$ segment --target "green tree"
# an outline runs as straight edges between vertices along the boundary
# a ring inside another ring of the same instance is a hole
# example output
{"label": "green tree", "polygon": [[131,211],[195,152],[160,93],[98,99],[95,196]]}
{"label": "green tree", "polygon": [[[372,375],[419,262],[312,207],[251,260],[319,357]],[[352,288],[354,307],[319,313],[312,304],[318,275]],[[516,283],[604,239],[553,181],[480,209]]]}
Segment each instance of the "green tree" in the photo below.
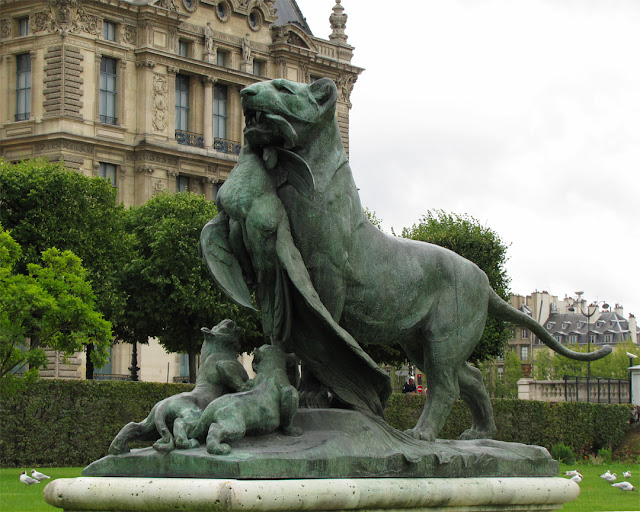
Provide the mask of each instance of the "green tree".
{"label": "green tree", "polygon": [[515,350],[507,349],[505,353],[503,371],[503,376],[499,388],[496,393],[497,397],[512,399],[518,398],[518,380],[522,379],[523,375],[521,367],[521,360],[519,359]]}
{"label": "green tree", "polygon": [[[19,370],[28,365],[30,375],[36,375],[38,369],[46,366],[47,360],[43,347],[48,347],[69,356],[91,343],[95,347],[91,355],[94,363],[101,365],[107,361],[108,351],[112,337],[111,326],[95,308],[95,296],[87,279],[87,271],[82,267],[80,259],[71,252],[51,248],[44,251],[41,256],[42,264],[28,263],[26,275],[15,271],[22,253],[20,245],[0,225],[0,379],[6,379],[14,368]],[[31,341],[27,347],[26,338]]]}
{"label": "green tree", "polygon": [[[62,251],[70,250],[81,259],[93,288],[97,310],[113,323],[117,323],[125,302],[125,297],[118,289],[118,272],[128,257],[128,240],[123,225],[124,209],[117,201],[117,190],[106,180],[98,177],[90,178],[65,168],[63,164],[55,164],[42,160],[34,160],[11,164],[0,160],[0,217],[6,229],[10,230],[13,237],[23,248],[22,256],[16,267],[17,272],[26,274],[28,264],[38,262],[43,251],[55,247]],[[92,378],[92,358],[88,357],[87,377]]]}
{"label": "green tree", "polygon": [[[569,375],[573,376],[586,377],[587,375],[588,364],[584,361],[577,361],[554,353],[551,363],[552,372],[551,373],[553,379],[562,379],[564,375]],[[568,344],[568,348],[576,352],[587,352],[587,345],[580,345],[577,343]]]}
{"label": "green tree", "polygon": [[631,353],[640,356],[640,347],[632,342],[628,337],[625,341],[617,344],[610,355],[591,363],[591,374],[595,377],[621,379],[625,379],[629,377],[629,357],[626,353]]}
{"label": "green tree", "polygon": [[156,337],[167,351],[188,353],[190,378],[193,383],[196,375],[196,358],[202,343],[201,327],[211,327],[226,318],[232,319],[243,330],[244,336],[241,348],[248,351],[263,342],[261,325],[258,314],[237,306],[219,289],[199,254],[199,237],[203,226],[217,214],[216,206],[202,196],[190,193],[162,194],[128,212],[126,221],[127,229],[133,236],[134,256],[124,265],[121,285],[128,298],[121,326],[117,327],[118,338],[131,342],[146,342],[149,336]]}
{"label": "green tree", "polygon": [[[402,237],[434,244],[447,248],[473,262],[488,275],[490,284],[499,296],[508,302],[510,293],[509,288],[510,279],[506,273],[507,246],[495,231],[481,225],[479,221],[468,215],[449,214],[438,210],[429,212],[410,228],[403,228]],[[506,322],[497,320],[490,317],[487,322],[483,336],[470,358],[471,361],[481,361],[503,354],[507,341],[512,336],[513,328]]]}
{"label": "green tree", "polygon": [[534,349],[533,378],[536,380],[547,380],[550,378],[552,370],[552,361],[553,355],[551,350],[545,347]]}

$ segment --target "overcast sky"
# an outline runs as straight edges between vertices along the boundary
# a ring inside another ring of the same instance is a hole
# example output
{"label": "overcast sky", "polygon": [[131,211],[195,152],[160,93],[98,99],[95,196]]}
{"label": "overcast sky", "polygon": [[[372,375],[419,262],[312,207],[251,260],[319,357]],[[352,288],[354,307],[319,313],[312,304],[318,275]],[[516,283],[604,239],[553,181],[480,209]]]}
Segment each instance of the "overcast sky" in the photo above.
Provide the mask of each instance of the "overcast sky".
{"label": "overcast sky", "polygon": [[[387,232],[414,225],[430,208],[474,216],[510,244],[507,267],[513,293],[525,295],[543,289],[561,298],[582,289],[587,299],[622,304],[628,313],[640,316],[640,58],[640,2],[629,0],[436,0],[393,2],[377,0],[342,0],[347,18],[348,43],[355,47],[353,64],[365,68],[353,89],[350,119],[350,161],[363,204],[376,212]],[[336,0],[297,0],[315,36],[327,39],[331,30],[328,19]]]}

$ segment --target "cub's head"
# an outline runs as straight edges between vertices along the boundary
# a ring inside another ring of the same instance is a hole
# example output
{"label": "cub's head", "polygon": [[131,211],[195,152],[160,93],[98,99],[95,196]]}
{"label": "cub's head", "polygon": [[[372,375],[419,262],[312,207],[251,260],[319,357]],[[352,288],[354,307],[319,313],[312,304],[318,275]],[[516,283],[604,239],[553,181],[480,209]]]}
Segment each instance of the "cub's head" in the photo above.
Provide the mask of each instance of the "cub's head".
{"label": "cub's head", "polygon": [[210,329],[204,327],[200,329],[204,335],[204,340],[201,352],[201,363],[208,357],[213,354],[228,353],[235,357],[239,349],[239,344],[240,330],[231,319],[227,319],[222,321],[214,327]]}
{"label": "cub's head", "polygon": [[338,95],[336,87],[332,80],[324,78],[311,84],[303,84],[280,79],[256,83],[242,90],[240,94],[246,123],[245,138],[249,144],[256,146],[276,145],[289,149],[303,145],[328,124],[335,122],[335,107]]}

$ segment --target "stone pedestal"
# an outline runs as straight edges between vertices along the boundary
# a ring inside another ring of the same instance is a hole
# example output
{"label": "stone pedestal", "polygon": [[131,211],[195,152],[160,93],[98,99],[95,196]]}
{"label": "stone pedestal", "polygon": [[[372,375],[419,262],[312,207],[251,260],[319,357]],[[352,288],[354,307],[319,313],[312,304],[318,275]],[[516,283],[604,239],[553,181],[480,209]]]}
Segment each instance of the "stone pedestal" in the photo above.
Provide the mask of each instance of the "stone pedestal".
{"label": "stone pedestal", "polygon": [[460,512],[483,511],[551,511],[560,509],[562,504],[574,500],[579,494],[579,486],[566,478],[427,478],[258,480],[102,477],[83,477],[74,479],[59,479],[48,484],[44,491],[45,500],[51,505],[69,511],[138,511],[171,512],[184,509],[190,512],[211,511],[250,511],[259,512],[294,511],[391,511],[402,509],[406,512],[419,511],[455,511]]}

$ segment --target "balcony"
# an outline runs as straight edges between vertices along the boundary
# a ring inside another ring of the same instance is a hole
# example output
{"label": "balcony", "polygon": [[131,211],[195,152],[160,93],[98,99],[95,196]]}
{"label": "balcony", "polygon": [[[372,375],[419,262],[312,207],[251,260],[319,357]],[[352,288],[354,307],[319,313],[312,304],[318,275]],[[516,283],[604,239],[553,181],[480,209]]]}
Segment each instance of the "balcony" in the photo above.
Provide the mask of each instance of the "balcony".
{"label": "balcony", "polygon": [[15,114],[15,120],[16,122],[30,119],[30,112],[25,112],[27,113],[21,113]]}
{"label": "balcony", "polygon": [[100,115],[100,122],[105,124],[116,125],[117,123],[117,118],[103,115]]}
{"label": "balcony", "polygon": [[217,151],[230,154],[239,154],[242,145],[238,142],[219,138],[214,138],[213,148]]}
{"label": "balcony", "polygon": [[204,146],[204,139],[203,135],[195,133],[185,131],[181,130],[175,130],[175,139],[179,144],[203,148]]}

